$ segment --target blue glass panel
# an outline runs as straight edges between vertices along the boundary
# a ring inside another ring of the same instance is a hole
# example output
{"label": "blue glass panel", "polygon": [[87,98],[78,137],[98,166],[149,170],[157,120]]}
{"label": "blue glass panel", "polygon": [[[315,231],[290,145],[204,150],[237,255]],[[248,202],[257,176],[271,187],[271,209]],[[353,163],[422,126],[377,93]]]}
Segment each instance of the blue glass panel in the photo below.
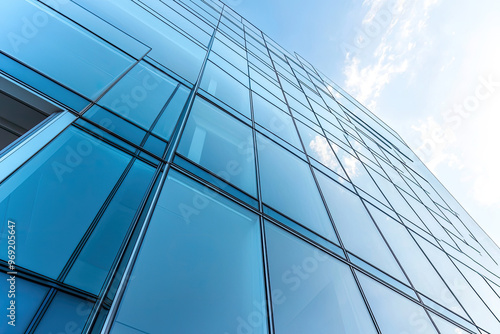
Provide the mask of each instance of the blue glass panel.
{"label": "blue glass panel", "polygon": [[236,110],[245,116],[251,119],[250,107],[249,92],[248,88],[225,72],[211,62],[208,62],[204,72],[200,87],[207,92]]}
{"label": "blue glass panel", "polygon": [[106,110],[96,105],[95,105],[86,112],[85,111],[84,117],[105,128],[109,130],[127,140],[137,145],[140,145],[146,133],[146,131],[125,120]]}
{"label": "blue glass panel", "polygon": [[7,33],[0,36],[0,48],[7,53],[67,86],[92,99],[96,98],[101,92],[132,64],[132,60],[102,40],[64,19],[43,6],[23,1],[17,1],[11,3],[0,12],[0,20]]}
{"label": "blue glass panel", "polygon": [[380,234],[358,196],[335,182],[321,173],[315,173],[323,193],[336,227],[343,242],[346,248],[370,263],[396,278],[406,283],[407,281],[400,268]]}
{"label": "blue glass panel", "polygon": [[177,122],[186,102],[190,92],[190,90],[183,86],[179,86],[179,87],[175,94],[172,98],[162,115],[159,119],[154,128],[153,133],[159,136],[168,141],[169,141]]}
{"label": "blue glass panel", "polygon": [[255,122],[256,122],[273,133],[301,150],[302,148],[295,126],[291,117],[286,113],[258,95],[259,94],[252,94],[254,115]]}
{"label": "blue glass panel", "polygon": [[436,271],[410,235],[405,227],[369,204],[369,209],[375,221],[382,232],[406,273],[416,289],[440,304],[457,313],[466,318],[467,316],[462,308]]}
{"label": "blue glass panel", "polygon": [[163,21],[153,15],[147,10],[142,8],[137,2],[125,1],[113,1],[97,2],[94,0],[76,0],[75,2],[94,13],[113,25],[151,47],[148,57],[153,59],[192,83],[195,82],[199,74],[201,66],[207,51],[192,40],[183,35]]}
{"label": "blue glass panel", "polygon": [[[12,277],[0,272],[0,290],[4,294],[0,300],[0,308],[5,314],[0,322],[0,332],[5,333],[20,334],[24,333],[46,294],[48,288],[17,277],[12,281],[7,281]],[[14,293],[10,293],[11,287],[11,283],[15,283],[13,289]],[[11,306],[11,301],[14,301],[14,306]],[[10,322],[16,326],[8,324]]]}
{"label": "blue glass panel", "polygon": [[133,68],[117,83],[113,87],[98,103],[130,120],[146,129],[149,129],[171,95],[177,85],[177,82],[156,70],[146,63],[139,63]]}
{"label": "blue glass panel", "polygon": [[[69,128],[0,185],[0,217],[2,221],[13,220],[16,224],[16,245],[23,251],[17,253],[17,264],[41,274],[56,278],[97,213],[123,171],[130,158],[121,152],[74,128]],[[6,225],[2,224],[1,230],[0,249],[7,249]],[[6,254],[2,253],[1,258],[6,260]]]}
{"label": "blue glass panel", "polygon": [[257,138],[262,194],[263,201],[267,204],[273,207],[326,238],[337,243],[338,241],[336,236],[308,165],[302,160],[284,149],[275,143],[259,134],[257,134]]}
{"label": "blue glass panel", "polygon": [[121,303],[111,333],[122,333],[123,325],[146,333],[232,333],[244,331],[259,334],[267,333],[262,255],[258,217],[225,198],[212,192],[190,179],[172,171],[164,186],[132,273],[132,279],[128,285]]}
{"label": "blue glass panel", "polygon": [[268,251],[271,291],[273,299],[273,307],[274,323],[277,334],[301,334],[305,333],[326,334],[334,333],[343,334],[367,334],[376,332],[367,309],[348,266],[279,228],[266,222],[266,243]]}
{"label": "blue glass panel", "polygon": [[321,134],[317,132],[305,125],[301,122],[296,122],[299,132],[304,144],[306,151],[308,155],[320,162],[327,167],[344,178],[348,178],[347,177],[341,165],[336,156],[333,149],[338,149],[338,146],[330,146],[329,141]]}
{"label": "blue glass panel", "polygon": [[128,173],[126,177],[104,213],[95,229],[79,255],[64,282],[97,295],[108,273],[120,247],[127,233],[154,174],[155,169],[140,161],[136,161]]}
{"label": "blue glass panel", "polygon": [[162,157],[166,148],[167,144],[162,140],[156,137],[157,136],[150,135],[147,140],[143,148],[159,157]]}
{"label": "blue glass panel", "polygon": [[192,161],[204,167],[253,196],[257,197],[256,182],[255,161],[253,145],[252,129],[203,99],[197,98],[194,103],[177,151]]}
{"label": "blue glass panel", "polygon": [[25,83],[50,97],[55,99],[78,112],[84,109],[89,103],[89,101],[41,75],[31,70],[8,57],[0,53],[0,70]]}
{"label": "blue glass panel", "polygon": [[93,303],[58,291],[34,332],[36,334],[59,333],[81,333],[90,312],[93,306]]}
{"label": "blue glass panel", "polygon": [[357,272],[357,275],[372,311],[383,334],[384,333],[431,334],[437,334],[436,330],[422,307],[361,273]]}

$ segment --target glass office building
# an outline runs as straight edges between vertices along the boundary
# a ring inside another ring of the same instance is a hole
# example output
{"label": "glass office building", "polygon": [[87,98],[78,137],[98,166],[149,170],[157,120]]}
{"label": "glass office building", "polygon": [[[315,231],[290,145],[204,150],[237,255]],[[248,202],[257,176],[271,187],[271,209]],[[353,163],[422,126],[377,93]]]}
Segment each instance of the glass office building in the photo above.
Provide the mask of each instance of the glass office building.
{"label": "glass office building", "polygon": [[14,1],[0,0],[0,310],[0,333],[62,333],[309,334],[346,333],[421,334],[500,333],[500,251],[394,131],[298,55],[290,53],[219,0],[40,0]]}

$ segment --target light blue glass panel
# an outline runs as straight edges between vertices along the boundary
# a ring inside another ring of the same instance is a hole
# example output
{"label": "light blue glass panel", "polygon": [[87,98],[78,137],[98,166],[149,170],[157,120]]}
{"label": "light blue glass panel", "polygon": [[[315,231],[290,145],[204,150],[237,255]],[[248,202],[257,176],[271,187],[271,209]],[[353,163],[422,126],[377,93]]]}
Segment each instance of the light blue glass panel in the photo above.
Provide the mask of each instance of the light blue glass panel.
{"label": "light blue glass panel", "polygon": [[323,173],[315,173],[324,195],[331,214],[340,236],[346,248],[370,263],[403,282],[408,283],[400,268],[362,203],[360,198],[356,195],[322,174]]}
{"label": "light blue glass panel", "polygon": [[255,122],[256,122],[265,128],[301,150],[302,148],[295,126],[291,117],[286,113],[257,94],[253,93],[252,95],[254,116]]}
{"label": "light blue glass panel", "polygon": [[338,148],[338,146],[334,146],[330,147],[329,142],[323,135],[313,130],[301,122],[296,122],[301,137],[308,155],[320,162],[325,166],[345,178],[347,177],[341,165],[332,149]]}
{"label": "light blue glass panel", "polygon": [[362,334],[377,333],[348,266],[283,230],[270,223],[266,223],[266,238],[270,275],[271,291],[273,298],[273,311],[276,334],[301,334],[305,333],[326,334],[332,333],[345,334]]}
{"label": "light blue glass panel", "polygon": [[369,204],[369,210],[373,217],[399,261],[402,267],[417,290],[442,305],[465,318],[468,318],[462,308],[431,264],[427,259],[408,232],[406,228]]}
{"label": "light blue glass panel", "polygon": [[264,202],[280,211],[286,215],[328,239],[337,243],[338,241],[319,193],[309,167],[305,162],[272,141],[257,133],[257,144],[258,148],[262,196]]}
{"label": "light blue glass panel", "polygon": [[208,102],[198,97],[195,101],[178,148],[178,153],[208,169],[219,176],[255,197],[257,197],[255,163],[252,133],[252,129]]}
{"label": "light blue glass panel", "polygon": [[75,2],[102,18],[111,24],[152,48],[147,56],[153,59],[187,80],[192,83],[194,83],[199,74],[202,63],[207,51],[192,40],[183,35],[179,32],[142,7],[137,2],[125,1],[113,1],[97,2],[94,0],[76,0]]}
{"label": "light blue glass panel", "polygon": [[93,303],[58,291],[34,332],[36,334],[59,333],[81,333],[88,317],[93,306]]}
{"label": "light blue glass panel", "polygon": [[[439,330],[441,334],[466,334],[470,332],[466,331],[460,327],[459,327],[444,319],[432,313],[430,313],[431,318],[436,325],[436,326]],[[478,334],[477,330],[472,330],[473,333]]]}
{"label": "light blue glass panel", "polygon": [[130,226],[149,185],[153,176],[155,169],[140,161],[136,161],[124,180],[77,259],[70,271],[64,282],[97,295],[107,275]]}
{"label": "light blue glass panel", "polygon": [[179,117],[184,107],[190,92],[186,87],[180,86],[174,96],[169,103],[164,112],[156,124],[153,130],[153,133],[159,136],[168,141],[173,132]]}
{"label": "light blue glass panel", "polygon": [[161,73],[145,63],[139,63],[126,74],[98,103],[106,107],[148,130],[177,86],[177,82]]}
{"label": "light blue glass panel", "polygon": [[386,287],[361,273],[357,272],[358,278],[379,327],[384,334],[437,334],[436,330],[422,307],[413,302],[394,291]]}
{"label": "light blue glass panel", "polygon": [[[462,304],[464,308],[477,325],[487,330],[491,333],[500,333],[500,324],[492,313],[471,287],[468,282],[451,262],[448,256],[442,251],[420,237],[416,236],[418,243],[434,265],[438,268],[440,274],[458,299]],[[497,310],[492,311],[497,313]]]}
{"label": "light blue glass panel", "polygon": [[[0,185],[0,217],[1,221],[13,220],[16,225],[16,245],[21,251],[16,254],[16,264],[52,278],[57,277],[123,171],[130,158],[123,153],[74,128],[69,128]],[[2,224],[1,230],[0,249],[7,249],[7,240],[6,225]],[[1,258],[6,260],[6,254],[2,253]]]}
{"label": "light blue glass panel", "polygon": [[164,186],[132,273],[132,278],[125,292],[111,333],[122,333],[123,325],[142,333],[247,333],[262,334],[267,333],[262,255],[258,217],[225,198],[215,194],[194,181],[176,172],[171,172]]}
{"label": "light blue glass panel", "polygon": [[40,5],[24,1],[16,1],[4,6],[0,14],[0,21],[6,33],[0,35],[0,48],[7,53],[67,86],[88,97],[94,99],[111,83],[132,64],[132,60],[105,42],[86,31],[58,16],[48,9]]}
{"label": "light blue glass panel", "polygon": [[217,66],[211,62],[208,62],[206,66],[200,86],[204,90],[236,110],[245,116],[251,119],[250,107],[249,92],[248,88],[225,72]]}
{"label": "light blue glass panel", "polygon": [[[13,278],[9,275],[0,272],[0,291],[4,294],[0,299],[0,308],[4,314],[0,323],[0,333],[22,334],[24,333],[46,294],[48,288],[17,277],[12,281],[6,280]],[[10,292],[11,288],[11,283],[14,283],[14,292]],[[11,317],[11,312],[8,308],[13,309],[14,313]],[[11,301],[14,301],[14,306],[11,306]],[[10,322],[16,326],[8,324]]]}

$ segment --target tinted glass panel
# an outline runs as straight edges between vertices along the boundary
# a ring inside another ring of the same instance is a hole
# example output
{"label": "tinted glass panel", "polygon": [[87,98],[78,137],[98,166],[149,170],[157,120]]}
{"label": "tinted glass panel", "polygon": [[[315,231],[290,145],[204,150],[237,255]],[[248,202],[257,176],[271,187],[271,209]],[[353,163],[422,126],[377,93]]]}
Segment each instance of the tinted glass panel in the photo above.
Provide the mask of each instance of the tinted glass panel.
{"label": "tinted glass panel", "polygon": [[11,3],[0,12],[0,17],[4,30],[10,32],[0,35],[0,43],[1,49],[30,66],[46,74],[65,85],[70,87],[87,97],[94,98],[132,64],[132,60],[121,53],[108,44],[73,24],[63,19],[44,7],[24,1],[17,1]]}
{"label": "tinted glass panel", "polygon": [[178,149],[179,153],[204,167],[252,195],[256,197],[256,179],[252,132],[250,128],[233,117],[201,98],[196,98]]}
{"label": "tinted glass panel", "polygon": [[[16,254],[16,264],[51,277],[56,278],[97,213],[131,158],[119,151],[74,128],[70,128],[64,132],[14,174],[0,185],[0,216],[3,221],[12,220],[16,225],[16,246],[23,251]],[[2,228],[2,237],[0,241],[0,247],[7,249],[6,223]],[[2,252],[2,259],[6,259],[6,254]]]}
{"label": "tinted glass panel", "polygon": [[247,117],[251,119],[250,109],[249,92],[248,88],[225,72],[211,62],[208,62],[204,72],[200,87],[204,90],[209,93]]}
{"label": "tinted glass panel", "polygon": [[365,305],[348,266],[342,263],[294,236],[271,224],[266,222],[266,237],[273,302],[274,321],[277,334],[295,334],[312,333],[319,334],[340,333],[349,334],[358,333],[363,334],[376,332]]}
{"label": "tinted glass panel", "polygon": [[262,195],[263,201],[321,235],[333,241],[338,242],[331,223],[317,188],[309,167],[305,162],[272,141],[258,134],[257,137]]}
{"label": "tinted glass panel", "polygon": [[254,116],[256,122],[265,128],[283,139],[293,145],[297,148],[302,150],[302,148],[292,118],[286,113],[258,95],[252,93]]}
{"label": "tinted glass panel", "polygon": [[54,333],[81,333],[82,331],[88,316],[93,306],[93,303],[58,291],[37,327],[35,333],[39,334]]}
{"label": "tinted glass panel", "polygon": [[140,161],[136,161],[129,172],[98,223],[90,238],[85,245],[64,282],[95,294],[98,294],[101,287],[108,273],[133,219],[151,181],[154,172],[154,168]]}
{"label": "tinted glass panel", "polygon": [[141,126],[148,130],[168,100],[177,85],[176,81],[162,74],[145,63],[139,63],[118,82],[98,103],[107,107],[115,112]]}
{"label": "tinted glass panel", "polygon": [[359,272],[358,277],[369,304],[374,314],[382,333],[387,334],[398,334],[402,333],[413,334],[426,334],[437,333],[433,325],[422,307],[414,303],[408,299]]}
{"label": "tinted glass panel", "polygon": [[338,230],[340,236],[346,248],[370,263],[402,281],[406,283],[407,281],[400,268],[362,203],[359,197],[327,177],[320,173],[316,173],[317,178],[326,200],[335,224]]}
{"label": "tinted glass panel", "polygon": [[267,333],[263,275],[260,230],[257,216],[245,210],[228,200],[212,193],[207,189],[186,177],[173,172],[165,183],[132,274],[133,279],[128,285],[111,333],[122,333],[123,326],[149,333],[234,333],[245,326],[253,333]]}
{"label": "tinted glass panel", "polygon": [[370,210],[375,220],[405,271],[416,289],[440,304],[461,315],[467,317],[463,310],[441,278],[410,235],[405,227],[371,206]]}

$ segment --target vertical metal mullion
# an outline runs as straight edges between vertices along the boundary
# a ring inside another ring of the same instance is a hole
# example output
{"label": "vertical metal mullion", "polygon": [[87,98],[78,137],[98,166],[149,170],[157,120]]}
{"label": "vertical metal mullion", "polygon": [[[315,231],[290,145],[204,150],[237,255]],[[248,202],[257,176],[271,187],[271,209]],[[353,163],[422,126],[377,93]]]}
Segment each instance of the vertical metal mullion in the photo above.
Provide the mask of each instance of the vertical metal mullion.
{"label": "vertical metal mullion", "polygon": [[256,170],[257,191],[259,210],[259,219],[261,234],[261,243],[263,259],[265,288],[267,297],[267,303],[266,303],[268,315],[268,327],[271,334],[275,334],[274,318],[273,314],[272,289],[270,279],[269,266],[267,250],[267,245],[265,225],[263,214],[263,207],[262,192],[260,176],[260,169],[257,142],[257,135],[255,125],[255,121],[253,105],[253,95],[251,87],[250,68],[248,57],[247,40],[247,34],[243,28],[244,34],[245,50],[247,57],[247,68],[249,81],[250,106],[252,118],[252,132],[254,147],[255,164]]}

